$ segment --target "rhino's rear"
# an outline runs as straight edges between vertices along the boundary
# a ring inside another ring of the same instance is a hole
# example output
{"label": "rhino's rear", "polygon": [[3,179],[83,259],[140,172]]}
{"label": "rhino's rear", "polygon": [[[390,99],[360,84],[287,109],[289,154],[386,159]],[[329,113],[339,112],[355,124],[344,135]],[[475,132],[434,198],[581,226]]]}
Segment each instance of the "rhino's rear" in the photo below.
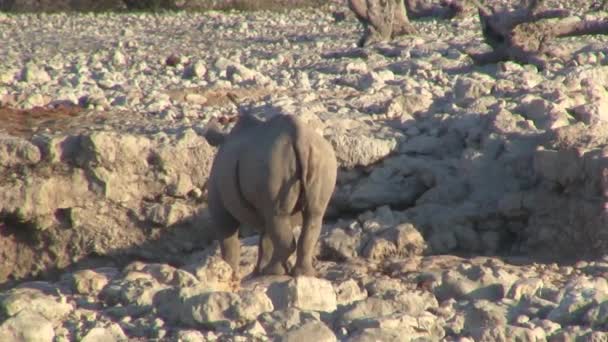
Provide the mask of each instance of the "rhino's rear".
{"label": "rhino's rear", "polygon": [[267,121],[240,130],[235,134],[231,134],[218,153],[214,167],[213,177],[217,177],[216,182],[224,185],[218,190],[224,206],[239,222],[251,225],[257,225],[270,215],[292,215],[301,210],[308,210],[324,212],[335,187],[337,164],[333,148],[327,141],[298,118],[290,115],[278,115]]}

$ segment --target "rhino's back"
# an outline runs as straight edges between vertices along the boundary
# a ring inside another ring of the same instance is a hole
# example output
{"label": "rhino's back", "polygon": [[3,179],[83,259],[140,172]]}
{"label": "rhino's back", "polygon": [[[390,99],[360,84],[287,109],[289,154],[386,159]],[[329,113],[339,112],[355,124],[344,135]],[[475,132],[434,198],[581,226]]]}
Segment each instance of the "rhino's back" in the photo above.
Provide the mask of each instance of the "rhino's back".
{"label": "rhino's back", "polygon": [[[318,178],[327,178],[325,183],[331,183],[335,181],[338,165],[333,146],[321,135],[319,134],[300,118],[292,115],[278,115],[267,122],[268,126],[264,128],[271,133],[272,139],[272,144],[275,148],[285,142],[281,139],[288,137],[291,148],[285,150],[285,155],[274,153],[273,156],[282,156],[282,160],[288,161],[292,167],[291,171],[296,172],[295,168],[299,166],[295,156],[295,144],[304,152],[305,156],[301,156],[308,159],[304,161],[309,176],[313,175]],[[312,152],[312,156],[308,155]]]}
{"label": "rhino's back", "polygon": [[241,187],[244,196],[255,204],[257,209],[268,214],[291,213],[296,205],[300,190],[299,176],[300,172],[294,150],[293,127],[290,120],[281,120],[271,120],[259,127],[249,144],[243,147],[247,152],[242,154],[240,160],[243,166],[240,171],[242,180]]}

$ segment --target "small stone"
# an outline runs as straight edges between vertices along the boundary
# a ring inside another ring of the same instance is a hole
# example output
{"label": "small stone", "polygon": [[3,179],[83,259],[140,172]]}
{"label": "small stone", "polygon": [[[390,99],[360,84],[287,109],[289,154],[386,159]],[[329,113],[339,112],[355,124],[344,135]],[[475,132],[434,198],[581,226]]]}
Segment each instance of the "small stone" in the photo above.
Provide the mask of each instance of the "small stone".
{"label": "small stone", "polygon": [[332,330],[327,327],[323,322],[317,321],[312,321],[314,322],[309,322],[297,327],[293,328],[286,332],[279,341],[284,342],[298,342],[302,341],[329,342],[334,342],[338,340]]}
{"label": "small stone", "polygon": [[4,135],[0,134],[0,167],[11,167],[19,165],[31,165],[40,162],[42,157],[39,148],[27,140],[9,135]]}
{"label": "small stone", "polygon": [[584,122],[586,124],[592,124],[600,122],[608,121],[608,99],[603,101],[599,101],[588,103],[572,108],[573,115],[580,121]]}
{"label": "small stone", "polygon": [[156,302],[155,298],[158,293],[165,290],[169,287],[160,283],[152,276],[146,273],[135,271],[127,273],[124,278],[116,279],[106,286],[99,295],[105,303],[111,306],[122,304],[124,311],[120,312],[116,312],[117,316],[134,315],[141,315],[149,313],[153,309]]}
{"label": "small stone", "polygon": [[51,321],[60,321],[70,313],[74,308],[73,304],[68,303],[62,298],[47,294],[43,291],[36,288],[22,287],[24,288],[16,288],[0,295],[0,308],[8,317],[13,316],[23,311],[29,311],[40,315]]}
{"label": "small stone", "polygon": [[115,66],[122,66],[126,64],[127,63],[127,59],[125,55],[121,52],[117,50],[113,53],[112,58],[112,62],[114,65]]}
{"label": "small stone", "polygon": [[168,186],[168,194],[172,196],[179,197],[186,197],[191,190],[192,190],[193,186],[191,178],[187,176],[182,174],[177,174],[177,180]]}
{"label": "small stone", "polygon": [[345,326],[356,325],[365,320],[388,316],[399,311],[404,308],[401,304],[393,300],[383,299],[376,297],[368,297],[367,299],[355,302],[349,306],[341,314],[341,316],[338,321],[338,325]]}
{"label": "small stone", "polygon": [[186,102],[198,105],[203,105],[207,103],[208,101],[208,99],[204,96],[200,94],[192,93],[188,93],[185,97]]}
{"label": "small stone", "polygon": [[208,341],[205,336],[204,334],[197,330],[181,330],[175,335],[177,336],[177,340],[183,342],[203,342]]}
{"label": "small stone", "polygon": [[347,231],[341,228],[333,228],[327,236],[323,237],[321,241],[323,245],[322,249],[322,253],[333,259],[343,260],[347,260],[358,257],[359,252],[359,247],[361,243],[361,234],[358,232]]}
{"label": "small stone", "polygon": [[80,101],[84,107],[89,109],[104,110],[109,108],[110,107],[110,103],[109,101],[103,93],[99,93],[95,94],[90,94],[86,96]]}
{"label": "small stone", "polygon": [[307,74],[305,73],[298,73],[297,78],[297,83],[300,88],[304,90],[312,89],[311,88],[311,86],[309,78]]}
{"label": "small stone", "polygon": [[398,256],[409,257],[423,254],[427,247],[426,243],[421,233],[410,223],[397,225],[394,229],[389,229],[381,234],[381,235],[396,245]]}
{"label": "small stone", "polygon": [[253,321],[256,320],[259,315],[266,312],[272,312],[274,309],[272,302],[265,293],[256,291],[239,291],[240,300],[233,310],[239,320]]}
{"label": "small stone", "polygon": [[195,275],[199,280],[202,283],[206,286],[217,291],[225,291],[230,290],[233,286],[232,282],[233,278],[233,272],[232,267],[219,256],[209,256],[200,262],[191,264],[183,267],[188,271]]}
{"label": "small stone", "polygon": [[478,300],[482,299],[495,301],[504,297],[508,290],[519,278],[515,275],[507,272],[499,268],[494,268],[482,266],[472,266],[464,265],[456,269],[449,269],[442,274],[441,286],[435,287],[435,294],[440,301],[447,299],[452,298],[459,300],[465,299],[470,300]]}
{"label": "small stone", "polygon": [[312,311],[302,311],[295,308],[284,308],[261,314],[258,318],[258,320],[264,328],[268,336],[274,339],[285,335],[287,331],[295,327],[301,326],[309,322],[319,321],[319,313]]}
{"label": "small stone", "polygon": [[345,67],[345,71],[348,73],[364,73],[368,71],[367,63],[360,59],[356,59],[352,62],[349,62]]}
{"label": "small stone", "polygon": [[347,200],[348,205],[354,209],[368,209],[377,207],[381,205],[385,205],[406,206],[413,205],[415,201],[427,188],[420,177],[408,173],[408,168],[396,162],[388,164],[386,160],[384,165],[375,166],[369,177],[365,177],[355,184]]}
{"label": "small stone", "polygon": [[41,107],[47,104],[47,100],[44,95],[37,93],[35,93],[28,96],[22,101],[18,104],[21,108],[25,108],[27,109],[37,107]]}
{"label": "small stone", "polygon": [[[202,289],[190,296],[184,295],[174,303],[179,313],[179,319],[183,324],[192,325],[199,325],[209,328],[233,328],[243,326],[255,320],[263,313],[272,312],[274,308],[271,301],[263,292],[253,291],[243,291],[238,294],[227,292],[206,292]],[[164,312],[164,314],[174,316],[176,312]],[[175,317],[169,317],[171,320]]]}
{"label": "small stone", "polygon": [[0,84],[4,84],[8,85],[12,84],[15,80],[18,73],[18,68],[17,70],[13,69],[0,69]]}
{"label": "small stone", "polygon": [[539,97],[531,95],[528,95],[520,100],[520,105],[515,109],[524,115],[524,117],[528,118],[534,121],[535,126],[539,128],[549,129],[553,129],[568,125],[570,124],[565,109],[560,108],[558,105]]}
{"label": "small stone", "polygon": [[192,197],[196,198],[194,199],[198,199],[202,198],[203,194],[203,190],[197,187],[194,187],[191,192]]}
{"label": "small stone", "polygon": [[541,328],[546,332],[547,336],[552,335],[557,331],[559,331],[563,327],[559,324],[547,319],[543,319],[535,322],[537,326]]}
{"label": "small stone", "polygon": [[468,303],[464,309],[465,311],[465,330],[473,333],[475,340],[479,340],[479,337],[474,335],[480,334],[484,327],[502,327],[506,326],[509,318],[508,315],[509,307],[499,302],[495,302],[486,300],[480,300]]}
{"label": "small stone", "polygon": [[191,77],[202,78],[204,77],[207,72],[207,69],[205,64],[203,60],[198,60],[192,64],[191,69]]}
{"label": "small stone", "polygon": [[389,293],[393,294],[396,292],[401,292],[406,290],[405,284],[399,279],[390,278],[386,277],[374,277],[369,280],[370,282],[365,284],[365,288],[370,296],[375,297],[384,297]]}
{"label": "small stone", "polygon": [[595,303],[602,303],[608,299],[608,281],[603,278],[592,278],[585,276],[580,276],[570,279],[560,292],[562,298],[557,307],[549,312],[547,318],[563,325],[569,325],[573,322],[578,322],[581,317],[585,312],[584,310]]}
{"label": "small stone", "polygon": [[115,269],[101,269],[97,270],[83,270],[67,275],[66,279],[71,285],[75,292],[85,295],[91,295],[96,296],[109,282],[119,272]]}
{"label": "small stone", "polygon": [[521,300],[522,297],[527,296],[531,296],[535,295],[537,291],[543,287],[543,281],[538,278],[525,278],[516,281],[512,286],[507,295],[507,297],[516,300]]}
{"label": "small stone", "polygon": [[397,248],[394,243],[383,238],[374,237],[374,238],[370,240],[364,248],[362,254],[365,257],[371,260],[377,261],[397,255]]}
{"label": "small stone", "polygon": [[335,290],[330,282],[326,280],[313,277],[297,277],[286,282],[282,282],[271,284],[267,290],[267,295],[271,298],[275,308],[281,308],[294,307],[303,310],[331,312],[335,311],[337,307],[336,296]]}
{"label": "small stone", "polygon": [[361,289],[360,287],[354,279],[349,279],[335,286],[336,297],[336,301],[338,305],[347,305],[360,300],[364,300],[367,296],[367,292],[365,289]]}
{"label": "small stone", "polygon": [[121,327],[116,323],[111,323],[105,327],[95,327],[87,332],[85,336],[79,341],[84,342],[111,342],[128,341],[127,337],[124,333]]}
{"label": "small stone", "polygon": [[146,216],[150,221],[162,226],[168,227],[180,222],[188,216],[189,212],[188,208],[182,204],[178,203],[159,204],[154,204],[146,210]]}
{"label": "small stone", "polygon": [[490,93],[492,84],[494,82],[487,81],[483,81],[471,78],[465,77],[459,77],[456,82],[454,88],[454,96],[456,103],[462,106],[466,106],[470,104],[477,99],[481,97]]}
{"label": "small stone", "polygon": [[262,325],[258,320],[254,321],[252,322],[254,323],[249,324],[243,331],[247,334],[259,338],[267,335],[266,331]]}
{"label": "small stone", "polygon": [[[385,333],[391,331],[397,332],[400,336],[397,340],[400,340],[402,336],[407,336],[413,340],[440,340],[445,336],[445,332],[441,325],[441,321],[435,316],[425,311],[419,315],[406,314],[399,312],[383,316],[377,317],[377,316],[357,321],[354,325],[363,332],[367,331],[371,336],[376,335],[376,339],[371,340],[383,340],[387,340],[380,338]],[[361,341],[355,338],[354,341]]]}
{"label": "small stone", "polygon": [[182,269],[176,268],[167,264],[153,263],[133,262],[126,267],[122,272],[126,274],[125,278],[129,276],[131,272],[138,272],[149,275],[162,284],[181,287],[186,287],[198,285],[198,281],[194,275]]}
{"label": "small stone", "polygon": [[[201,326],[212,329],[223,328],[234,328],[236,324],[231,321],[236,318],[230,309],[239,301],[239,295],[228,292],[205,292],[189,297],[185,297],[177,303],[179,310],[178,316],[181,323],[191,326]],[[177,315],[173,311],[171,315]]]}
{"label": "small stone", "polygon": [[52,79],[47,72],[42,68],[35,64],[31,63],[26,65],[22,72],[22,80],[29,83],[35,84],[39,84],[48,82]]}

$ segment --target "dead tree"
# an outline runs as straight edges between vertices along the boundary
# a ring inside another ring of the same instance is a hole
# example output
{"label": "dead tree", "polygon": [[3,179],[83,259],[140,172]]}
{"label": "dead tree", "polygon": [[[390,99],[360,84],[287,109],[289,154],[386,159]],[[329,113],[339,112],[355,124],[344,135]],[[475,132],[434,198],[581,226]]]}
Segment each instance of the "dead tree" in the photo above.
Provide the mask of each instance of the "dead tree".
{"label": "dead tree", "polygon": [[[545,68],[549,57],[548,44],[555,42],[556,38],[570,36],[594,34],[608,34],[608,20],[582,20],[577,17],[570,17],[569,11],[558,9],[540,9],[539,6],[542,0],[522,0],[519,7],[512,9],[505,9],[487,8],[476,0],[471,0],[477,7],[484,40],[491,47],[492,51],[479,54],[470,54],[476,64],[486,64],[509,60],[524,64],[534,64],[540,69]],[[544,19],[561,18],[557,21],[548,21]]]}
{"label": "dead tree", "polygon": [[359,41],[357,46],[365,46],[375,42],[388,41],[398,36],[403,35],[417,32],[410,22],[409,18],[418,18],[431,16],[445,18],[452,18],[464,12],[466,0],[450,0],[432,1],[410,0],[348,0],[349,7],[364,27],[364,31],[363,35]]}
{"label": "dead tree", "polygon": [[468,11],[469,8],[475,8],[470,6],[468,0],[405,0],[405,6],[410,19],[416,19],[426,17],[433,17],[445,19],[451,19],[461,15]]}
{"label": "dead tree", "polygon": [[595,11],[604,11],[608,10],[608,0],[598,0],[591,4],[590,10]]}
{"label": "dead tree", "polygon": [[409,21],[403,0],[348,0],[349,7],[364,27],[364,32],[358,43],[358,46],[365,46],[375,42],[388,41],[397,36],[416,32],[414,28]]}

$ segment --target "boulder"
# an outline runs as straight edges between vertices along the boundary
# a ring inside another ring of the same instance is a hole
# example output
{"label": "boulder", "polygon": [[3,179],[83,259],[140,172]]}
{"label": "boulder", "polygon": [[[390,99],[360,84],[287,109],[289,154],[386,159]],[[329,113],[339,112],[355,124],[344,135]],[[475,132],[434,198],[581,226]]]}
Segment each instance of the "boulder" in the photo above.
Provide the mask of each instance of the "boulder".
{"label": "boulder", "polygon": [[50,342],[54,341],[55,335],[52,322],[38,313],[26,310],[20,312],[15,316],[9,318],[0,324],[0,340],[5,341],[20,341],[27,342],[31,341],[42,342]]}
{"label": "boulder", "polygon": [[354,279],[349,279],[342,282],[334,287],[336,294],[336,303],[339,305],[347,305],[367,298],[367,292],[364,288],[363,290]]}
{"label": "boulder", "polygon": [[48,293],[49,292],[39,288],[25,286],[10,290],[4,293],[0,294],[0,309],[8,317],[16,316],[23,311],[27,311],[33,314],[39,315],[51,322],[58,322],[62,320],[71,312],[76,308],[72,304],[66,302],[65,299]]}
{"label": "boulder", "polygon": [[269,337],[276,338],[280,338],[286,334],[289,330],[296,330],[301,327],[310,323],[314,323],[319,321],[318,313],[313,311],[304,311],[291,307],[287,308],[277,309],[271,312],[263,313],[258,317],[258,320],[266,332]]}
{"label": "boulder", "polygon": [[227,292],[206,292],[188,297],[184,297],[181,302],[178,315],[181,323],[193,327],[202,327],[210,329],[219,329],[232,328],[243,325],[249,322],[256,320],[259,315],[266,312],[270,312],[274,310],[272,302],[264,293],[248,291],[244,291],[238,294]]}
{"label": "boulder", "polygon": [[592,306],[605,301],[608,296],[608,282],[603,278],[592,278],[581,276],[570,280],[560,292],[561,299],[557,307],[548,313],[548,319],[562,325],[570,325],[578,322],[582,317]]}
{"label": "boulder", "polygon": [[41,153],[37,146],[25,139],[0,134],[0,168],[9,168],[21,165],[34,165],[41,161]]}
{"label": "boulder", "polygon": [[97,326],[91,329],[82,337],[81,342],[100,342],[104,341],[113,342],[121,342],[129,340],[119,325],[115,323],[111,323],[106,326]]}
{"label": "boulder", "polygon": [[97,296],[112,279],[118,275],[118,270],[114,268],[102,268],[98,269],[87,269],[64,275],[62,279],[64,282],[68,283],[74,292],[84,295],[88,295]]}
{"label": "boulder", "polygon": [[360,131],[354,131],[336,130],[336,131],[325,135],[326,139],[331,143],[335,151],[337,159],[341,167],[350,168],[358,166],[369,166],[383,159],[396,149],[397,145],[396,139],[388,137],[386,138],[365,134]]}
{"label": "boulder", "polygon": [[306,340],[310,340],[322,342],[336,342],[337,338],[333,332],[327,325],[322,322],[318,321],[312,321],[304,324],[293,328],[289,330],[281,337],[279,341],[284,342],[297,342]]}
{"label": "boulder", "polygon": [[332,312],[336,310],[337,306],[335,290],[330,282],[326,280],[313,277],[297,277],[285,282],[277,282],[268,287],[267,292],[268,296],[272,299],[275,308],[282,308],[293,307],[302,310],[328,312]]}

